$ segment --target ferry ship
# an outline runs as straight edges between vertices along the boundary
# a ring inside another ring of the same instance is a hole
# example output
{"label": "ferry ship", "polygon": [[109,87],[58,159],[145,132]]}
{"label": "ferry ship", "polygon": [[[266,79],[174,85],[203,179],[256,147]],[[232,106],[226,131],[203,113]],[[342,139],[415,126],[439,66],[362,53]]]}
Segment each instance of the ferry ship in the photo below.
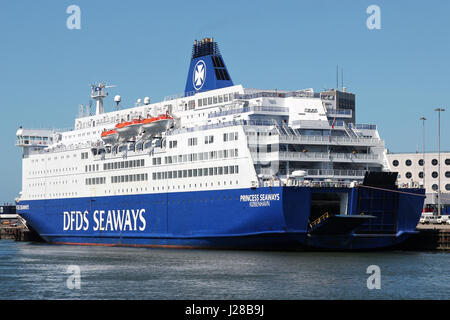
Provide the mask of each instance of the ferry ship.
{"label": "ferry ship", "polygon": [[70,130],[39,130],[18,128],[16,145],[23,149],[22,190],[17,199],[17,211],[44,240],[57,244],[193,248],[266,249],[299,249],[354,250],[384,248],[399,244],[416,231],[424,200],[424,188],[399,188],[396,182],[397,174],[389,170],[384,143],[380,138],[376,125],[355,124],[355,95],[344,88],[315,92],[312,88],[292,91],[252,89],[234,84],[214,38],[206,38],[194,44],[184,93],[151,104],[149,96],[129,108],[121,108],[121,97],[116,95],[110,112],[105,112],[104,101],[111,86],[101,83],[91,86],[91,97],[96,103],[95,114],[86,114],[84,106]]}

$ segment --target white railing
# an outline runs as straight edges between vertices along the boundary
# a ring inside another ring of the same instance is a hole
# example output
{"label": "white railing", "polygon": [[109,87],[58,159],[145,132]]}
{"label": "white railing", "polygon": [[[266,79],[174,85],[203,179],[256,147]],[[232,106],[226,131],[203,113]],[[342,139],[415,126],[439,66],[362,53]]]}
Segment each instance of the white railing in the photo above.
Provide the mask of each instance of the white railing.
{"label": "white railing", "polygon": [[[306,178],[311,177],[315,178],[319,177],[324,178],[333,178],[331,177],[339,178],[350,177],[360,179],[364,178],[366,171],[364,170],[348,170],[326,169],[305,169],[302,171],[306,171]],[[269,175],[274,176],[279,172],[275,172],[270,169],[260,169],[260,173],[264,175]]]}
{"label": "white railing", "polygon": [[316,176],[314,177],[321,176],[328,177],[332,176],[339,177],[356,177],[363,178],[365,174],[366,170],[344,170],[324,169],[308,169],[307,172],[307,176]]}
{"label": "white railing", "polygon": [[243,94],[235,94],[235,99],[241,99],[246,100],[264,97],[271,98],[280,98],[297,97],[316,98],[320,97],[320,93],[314,93],[313,91],[305,90],[302,90],[298,91],[281,92],[273,91],[262,91],[253,93]]}
{"label": "white railing", "polygon": [[103,143],[100,141],[91,141],[87,142],[82,142],[75,144],[67,145],[59,144],[55,144],[47,148],[34,152],[34,153],[43,154],[44,154],[69,151],[77,150],[89,148],[98,148],[103,146]]}
{"label": "white railing", "polygon": [[279,152],[279,158],[285,160],[293,160],[297,159],[304,160],[322,160],[326,161],[341,160],[347,160],[352,161],[356,160],[367,161],[379,160],[381,156],[373,154],[364,154],[342,153],[338,153],[316,152]]}
{"label": "white railing", "polygon": [[249,106],[251,107],[246,107],[229,110],[218,112],[214,112],[208,115],[208,118],[213,118],[218,117],[235,114],[240,114],[250,112],[260,112],[281,113],[288,113],[290,108],[282,107],[258,106]]}
{"label": "white railing", "polygon": [[383,145],[384,141],[380,139],[374,138],[361,138],[339,137],[318,136],[298,135],[272,135],[270,136],[266,135],[257,137],[255,136],[248,136],[248,141],[252,143],[259,140],[268,139],[276,139],[279,137],[279,142],[287,142],[307,144],[324,144],[331,145],[335,144],[348,145],[365,145],[369,146],[378,145]]}

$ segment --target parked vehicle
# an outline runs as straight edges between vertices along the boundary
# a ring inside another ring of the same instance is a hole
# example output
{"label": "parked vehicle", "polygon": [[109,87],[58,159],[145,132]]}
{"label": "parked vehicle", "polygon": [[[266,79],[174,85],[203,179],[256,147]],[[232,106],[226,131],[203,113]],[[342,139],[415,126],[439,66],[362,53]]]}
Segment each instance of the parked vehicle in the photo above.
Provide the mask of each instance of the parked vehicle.
{"label": "parked vehicle", "polygon": [[437,224],[448,224],[446,223],[450,224],[450,216],[448,215],[441,215],[443,216],[439,216],[436,221]]}
{"label": "parked vehicle", "polygon": [[430,222],[429,218],[434,216],[432,212],[423,212],[420,218],[419,223],[424,224],[429,224]]}
{"label": "parked vehicle", "polygon": [[427,216],[426,215],[424,224],[438,224],[438,220],[439,216]]}

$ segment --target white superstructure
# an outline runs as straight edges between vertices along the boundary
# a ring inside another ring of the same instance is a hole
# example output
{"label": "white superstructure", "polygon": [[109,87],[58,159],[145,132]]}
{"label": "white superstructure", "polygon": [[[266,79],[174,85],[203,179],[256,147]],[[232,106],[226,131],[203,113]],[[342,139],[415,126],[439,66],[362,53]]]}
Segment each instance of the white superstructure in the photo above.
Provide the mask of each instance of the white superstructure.
{"label": "white superstructure", "polygon": [[[103,100],[107,86],[98,85],[100,91],[91,91],[99,97],[95,115],[79,117],[75,121],[73,130],[61,132],[49,130],[28,130],[20,128],[17,132],[17,145],[23,148],[22,192],[20,200],[29,200],[124,195],[169,192],[187,192],[216,189],[228,189],[254,187],[271,184],[307,183],[325,181],[338,181],[348,183],[362,180],[366,171],[380,171],[388,169],[384,146],[374,125],[353,125],[354,110],[340,108],[336,101],[338,94],[350,94],[342,91],[331,91],[316,93],[311,89],[288,92],[286,91],[246,89],[239,85],[166,99],[160,102],[150,104],[150,99],[131,108],[104,113]],[[163,132],[147,136],[141,131],[122,141],[109,145],[102,140],[101,135],[105,130],[113,130],[118,123],[157,116],[163,114],[170,115],[173,119],[172,127]],[[297,172],[303,172],[300,181]],[[121,101],[116,96],[116,104]]]}

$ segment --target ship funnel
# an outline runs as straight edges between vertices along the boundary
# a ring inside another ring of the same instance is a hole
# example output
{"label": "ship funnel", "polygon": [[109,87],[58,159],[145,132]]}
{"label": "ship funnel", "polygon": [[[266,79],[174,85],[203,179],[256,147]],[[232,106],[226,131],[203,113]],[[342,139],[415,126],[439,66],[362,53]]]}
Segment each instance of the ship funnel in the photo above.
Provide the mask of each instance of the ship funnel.
{"label": "ship funnel", "polygon": [[190,65],[185,88],[185,96],[189,96],[199,92],[207,91],[226,87],[234,85],[223,60],[217,44],[213,38],[205,38],[201,41],[195,40],[193,47]]}

